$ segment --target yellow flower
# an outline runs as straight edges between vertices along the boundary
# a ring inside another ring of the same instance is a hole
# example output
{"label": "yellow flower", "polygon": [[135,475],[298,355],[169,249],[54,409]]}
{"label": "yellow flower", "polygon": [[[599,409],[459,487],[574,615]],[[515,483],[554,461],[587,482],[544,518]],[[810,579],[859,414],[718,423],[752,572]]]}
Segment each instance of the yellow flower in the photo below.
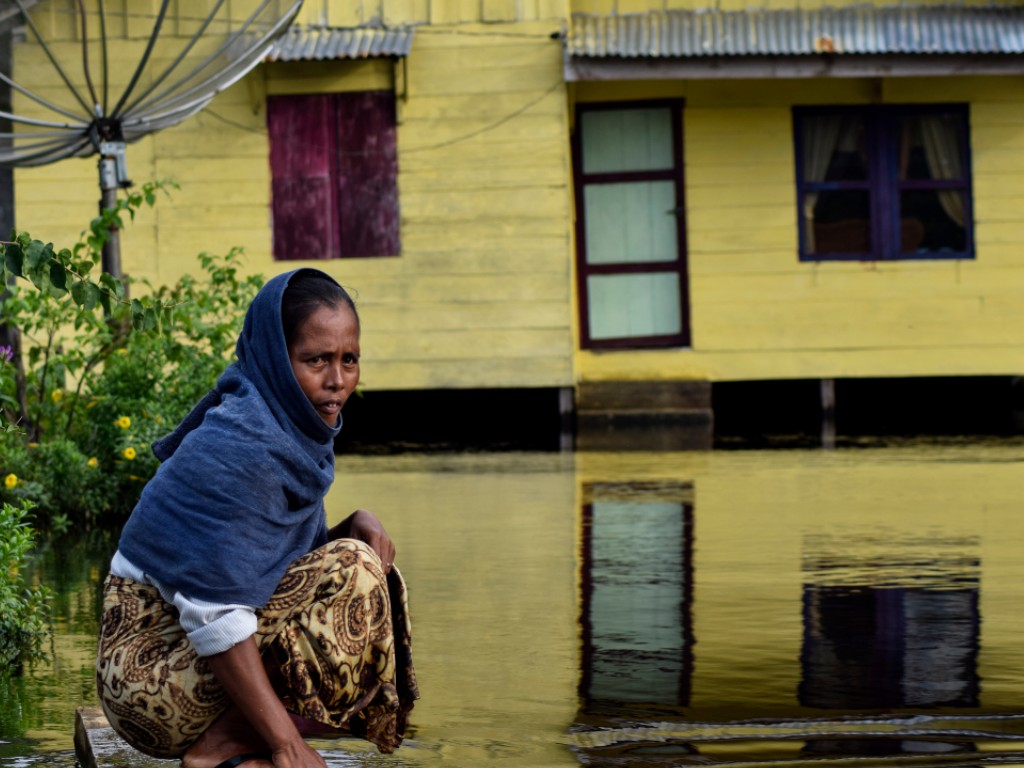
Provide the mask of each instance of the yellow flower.
{"label": "yellow flower", "polygon": [[121,356],[124,356],[128,354],[128,350],[124,348],[120,348],[117,350],[117,354]]}
{"label": "yellow flower", "polygon": [[97,457],[92,457],[88,459],[87,464],[89,467],[94,469],[99,466],[99,462]]}
{"label": "yellow flower", "polygon": [[123,429],[128,429],[131,425],[131,420],[128,416],[123,416],[118,418],[115,422],[117,426]]}
{"label": "yellow flower", "polygon": [[64,394],[63,390],[56,389],[51,392],[51,400],[55,403],[60,402],[63,398]]}
{"label": "yellow flower", "polygon": [[137,454],[133,447],[126,447],[122,452],[123,457],[130,461],[135,459]]}
{"label": "yellow flower", "polygon": [[11,473],[4,478],[4,483],[5,487],[9,490],[15,488],[19,482],[17,477],[15,474]]}

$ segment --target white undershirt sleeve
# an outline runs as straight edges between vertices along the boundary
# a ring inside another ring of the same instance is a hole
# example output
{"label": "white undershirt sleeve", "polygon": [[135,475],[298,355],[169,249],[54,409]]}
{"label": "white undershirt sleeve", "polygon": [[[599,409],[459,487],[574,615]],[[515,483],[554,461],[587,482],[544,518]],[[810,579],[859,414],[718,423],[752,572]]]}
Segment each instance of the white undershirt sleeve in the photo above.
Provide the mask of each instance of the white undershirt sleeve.
{"label": "white undershirt sleeve", "polygon": [[199,656],[210,656],[227,650],[252,636],[256,632],[257,621],[254,607],[238,604],[222,604],[191,598],[162,584],[151,578],[117,551],[112,559],[110,571],[113,575],[151,585],[157,589],[165,601],[174,605],[179,610],[179,622]]}

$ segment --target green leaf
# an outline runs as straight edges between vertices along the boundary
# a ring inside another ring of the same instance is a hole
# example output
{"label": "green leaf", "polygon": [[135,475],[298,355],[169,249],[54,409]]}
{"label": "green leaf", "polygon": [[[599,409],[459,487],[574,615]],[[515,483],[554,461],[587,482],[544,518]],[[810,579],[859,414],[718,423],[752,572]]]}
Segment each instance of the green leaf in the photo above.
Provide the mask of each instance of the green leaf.
{"label": "green leaf", "polygon": [[86,282],[86,298],[83,306],[86,311],[90,311],[94,309],[100,301],[102,293],[97,285],[90,282]]}
{"label": "green leaf", "polygon": [[124,293],[124,283],[108,273],[105,272],[100,275],[100,282],[114,297],[119,299],[123,297]]}
{"label": "green leaf", "polygon": [[44,266],[34,268],[27,270],[27,276],[31,281],[39,290],[43,294],[47,294],[49,287],[49,270]]}
{"label": "green leaf", "polygon": [[72,285],[70,293],[74,302],[80,306],[84,306],[86,302],[88,289],[86,281],[75,281]]}
{"label": "green leaf", "polygon": [[38,269],[52,258],[52,245],[48,246],[37,240],[33,240],[29,244],[25,252],[25,262],[28,270],[34,270]]}
{"label": "green leaf", "polygon": [[50,263],[50,272],[49,276],[50,284],[50,293],[56,298],[62,298],[67,292],[67,273],[61,263],[54,261]]}
{"label": "green leaf", "polygon": [[132,321],[133,327],[137,330],[143,330],[145,319],[145,308],[138,299],[132,299],[130,303],[132,316]]}
{"label": "green leaf", "polygon": [[11,243],[4,248],[4,262],[6,270],[17,277],[24,277],[23,268],[24,254],[20,245],[16,243]]}

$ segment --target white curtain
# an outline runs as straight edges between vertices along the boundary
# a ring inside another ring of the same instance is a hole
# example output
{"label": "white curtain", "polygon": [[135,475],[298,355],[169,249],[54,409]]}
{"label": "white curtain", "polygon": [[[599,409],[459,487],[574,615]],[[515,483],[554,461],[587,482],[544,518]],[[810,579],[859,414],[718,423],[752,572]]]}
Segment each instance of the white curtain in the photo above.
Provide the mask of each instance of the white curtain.
{"label": "white curtain", "polygon": [[[933,179],[963,179],[963,170],[957,124],[946,120],[939,116],[922,116],[920,120],[922,141],[927,163]],[[965,226],[965,214],[963,197],[959,190],[939,190],[937,194],[941,205],[948,216],[959,226]]]}
{"label": "white curtain", "polygon": [[[841,135],[843,119],[841,116],[817,116],[804,119],[803,144],[803,173],[805,182],[820,182],[825,180],[825,176]],[[808,192],[804,194],[803,209],[803,216],[805,224],[805,240],[808,253],[813,253],[815,249],[814,220],[814,210],[819,196],[818,192]]]}

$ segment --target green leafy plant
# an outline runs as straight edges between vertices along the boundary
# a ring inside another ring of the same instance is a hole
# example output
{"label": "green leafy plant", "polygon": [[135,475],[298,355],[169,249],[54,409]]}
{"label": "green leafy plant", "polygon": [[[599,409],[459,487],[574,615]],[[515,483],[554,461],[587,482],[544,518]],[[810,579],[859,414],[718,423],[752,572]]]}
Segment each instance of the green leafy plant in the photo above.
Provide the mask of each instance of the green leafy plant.
{"label": "green leafy plant", "polygon": [[212,386],[229,361],[248,305],[262,285],[262,277],[241,275],[242,253],[236,249],[223,256],[200,254],[198,276],[185,276],[174,286],[156,288],[143,281],[125,281],[101,272],[93,279],[111,224],[120,225],[142,205],[152,205],[162,185],[152,183],[94,220],[73,250],[59,250],[23,234],[3,246],[2,279],[13,283],[0,300],[0,324],[17,330],[16,342],[0,349],[0,480],[0,501],[28,500],[36,505],[37,523],[58,532],[73,526],[89,526],[107,520],[115,523],[126,516],[158,464],[150,451],[151,442],[169,431]]}
{"label": "green leafy plant", "polygon": [[49,604],[52,595],[46,587],[27,583],[24,574],[24,565],[35,540],[33,529],[29,521],[32,504],[24,501],[17,505],[6,503],[0,504],[0,669],[17,674],[25,664],[45,658],[44,643],[49,633],[50,621]]}
{"label": "green leafy plant", "polygon": [[[94,280],[91,275],[102,260],[102,251],[113,227],[123,227],[126,212],[131,219],[142,204],[153,205],[158,191],[169,185],[164,182],[154,182],[125,197],[92,221],[73,249],[58,249],[23,232],[1,246],[0,280],[7,289],[0,303],[0,323],[16,330],[17,343],[6,348],[8,361],[14,364],[13,378],[0,394],[0,404],[6,424],[19,424],[31,440],[38,441],[44,434],[69,430],[77,413],[75,405],[93,374],[133,330],[155,331],[171,319],[173,307],[158,299],[128,299],[128,282],[101,271]],[[58,403],[67,393],[72,399],[71,407]]]}

